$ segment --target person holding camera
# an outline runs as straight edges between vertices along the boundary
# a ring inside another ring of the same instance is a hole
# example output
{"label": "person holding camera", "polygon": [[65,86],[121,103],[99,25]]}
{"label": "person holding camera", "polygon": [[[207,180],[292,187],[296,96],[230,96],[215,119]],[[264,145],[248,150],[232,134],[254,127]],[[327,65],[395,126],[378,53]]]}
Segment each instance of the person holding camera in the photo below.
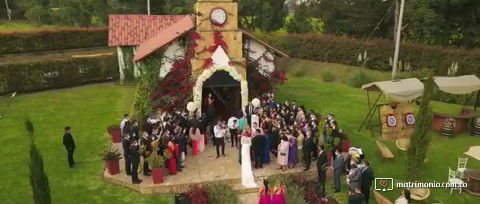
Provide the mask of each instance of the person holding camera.
{"label": "person holding camera", "polygon": [[216,149],[217,154],[217,158],[219,158],[220,154],[219,149],[221,145],[222,150],[222,154],[225,158],[225,137],[227,133],[227,128],[223,121],[220,118],[217,122],[217,125],[214,126],[214,133]]}

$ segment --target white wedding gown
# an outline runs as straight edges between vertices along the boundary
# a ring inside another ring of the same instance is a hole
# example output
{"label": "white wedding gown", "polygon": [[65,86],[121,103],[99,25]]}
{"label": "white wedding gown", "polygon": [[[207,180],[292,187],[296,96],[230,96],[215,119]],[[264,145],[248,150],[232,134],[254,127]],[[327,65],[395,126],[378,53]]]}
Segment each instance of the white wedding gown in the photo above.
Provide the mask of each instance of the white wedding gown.
{"label": "white wedding gown", "polygon": [[241,152],[242,164],[241,162],[242,185],[248,188],[253,188],[257,187],[256,183],[255,182],[252,170],[250,153],[251,139],[248,137],[241,136]]}

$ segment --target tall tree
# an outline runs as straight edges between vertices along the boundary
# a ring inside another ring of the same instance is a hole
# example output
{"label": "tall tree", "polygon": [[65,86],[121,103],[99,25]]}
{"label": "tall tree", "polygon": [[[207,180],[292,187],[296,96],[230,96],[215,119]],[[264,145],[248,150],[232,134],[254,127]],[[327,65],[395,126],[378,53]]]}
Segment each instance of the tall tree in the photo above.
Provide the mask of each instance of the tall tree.
{"label": "tall tree", "polygon": [[196,0],[166,0],[163,12],[166,14],[173,14],[177,15],[184,14],[189,14],[193,13],[193,9],[195,1]]}
{"label": "tall tree", "polygon": [[301,4],[296,6],[294,14],[292,18],[288,20],[287,21],[285,26],[288,33],[302,33],[311,32],[315,29],[314,28],[310,19],[307,13],[307,4],[303,3]]}
{"label": "tall tree", "polygon": [[309,2],[310,16],[320,18],[325,22],[325,32],[340,35],[347,35],[361,37],[367,37],[374,31],[373,36],[381,37],[384,38],[388,36],[389,27],[394,27],[390,24],[380,24],[380,28],[376,29],[377,23],[384,19],[385,14],[392,11],[390,8],[392,4],[392,1],[377,0],[349,0],[335,1],[313,0]]}
{"label": "tall tree", "polygon": [[419,177],[421,171],[424,166],[427,152],[430,145],[431,139],[430,135],[428,135],[431,126],[432,116],[431,109],[429,106],[430,101],[432,97],[433,89],[433,78],[431,73],[430,75],[425,83],[425,87],[420,106],[416,124],[410,140],[410,145],[407,154],[407,163],[406,176],[408,180],[412,181]]}
{"label": "tall tree", "polygon": [[25,120],[25,127],[31,142],[30,145],[30,166],[29,164],[30,172],[30,183],[32,188],[33,194],[33,199],[35,204],[50,204],[51,202],[50,189],[49,185],[48,178],[44,170],[43,158],[36,145],[34,139],[34,126],[30,120]]}
{"label": "tall tree", "polygon": [[280,29],[283,25],[284,19],[287,14],[287,11],[285,7],[285,0],[238,0],[239,8],[239,23],[240,27],[250,30],[254,30],[258,28],[263,31],[266,32],[274,31]]}

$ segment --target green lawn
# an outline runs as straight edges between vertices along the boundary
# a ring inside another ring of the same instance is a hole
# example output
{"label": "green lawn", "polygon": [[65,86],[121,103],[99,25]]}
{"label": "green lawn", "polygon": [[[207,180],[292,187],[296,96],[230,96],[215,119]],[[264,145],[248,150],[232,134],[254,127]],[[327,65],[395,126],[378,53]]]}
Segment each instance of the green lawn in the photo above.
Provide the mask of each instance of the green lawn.
{"label": "green lawn", "polygon": [[[37,143],[44,157],[45,167],[48,174],[54,203],[172,203],[172,197],[142,196],[132,191],[108,183],[102,180],[103,162],[98,155],[110,145],[110,139],[104,130],[108,125],[119,123],[124,112],[131,111],[134,88],[119,86],[112,84],[98,84],[74,88],[19,95],[13,99],[8,112],[0,122],[0,129],[3,133],[0,139],[3,146],[0,150],[0,181],[1,203],[32,203],[32,199],[28,176],[28,140],[24,131],[23,122],[26,117],[30,117],[35,126]],[[371,163],[377,177],[392,177],[398,181],[402,179],[405,166],[405,153],[397,150],[393,141],[385,141],[396,156],[395,161],[381,160],[370,131],[356,132],[367,111],[366,96],[362,90],[343,85],[347,78],[358,68],[343,65],[315,62],[306,60],[288,59],[281,62],[281,68],[294,72],[299,69],[304,69],[309,73],[300,78],[295,77],[291,73],[287,83],[280,87],[277,93],[279,100],[296,99],[299,104],[304,104],[307,109],[314,109],[323,114],[330,112],[335,114],[340,125],[351,138],[353,146],[363,148],[367,158]],[[447,180],[448,167],[456,168],[457,160],[469,146],[480,144],[480,139],[471,137],[466,132],[451,140],[442,138],[437,134],[432,132],[432,145],[428,154],[428,164],[423,174],[423,181],[431,181],[443,182]],[[448,189],[433,189],[428,203],[479,203],[480,199],[472,197],[464,193],[450,195]],[[75,155],[78,166],[74,169],[69,169],[66,160],[66,152],[62,145],[63,128],[66,124],[72,126],[77,148]],[[439,111],[458,112],[461,106],[433,102],[434,110]],[[331,83],[322,82],[321,75],[326,69],[336,73],[337,79]],[[388,80],[389,73],[365,70],[375,80]],[[384,194],[393,201],[399,196],[401,189]],[[467,167],[480,168],[480,162],[470,158]],[[334,195],[344,204],[346,193]],[[0,101],[0,112],[5,106],[7,101],[3,97]],[[370,203],[374,203],[373,194]],[[326,188],[330,193],[333,188]],[[346,192],[346,185],[342,189]]]}
{"label": "green lawn", "polygon": [[[394,161],[386,161],[382,159],[377,151],[375,142],[370,131],[363,130],[359,133],[356,132],[368,110],[365,93],[359,89],[349,87],[343,84],[337,83],[325,83],[315,74],[309,75],[309,77],[296,78],[290,75],[287,83],[280,87],[276,95],[280,101],[287,100],[296,99],[298,104],[304,104],[307,109],[314,109],[325,115],[330,112],[335,114],[340,127],[343,128],[350,137],[352,141],[352,146],[363,148],[367,158],[370,162],[375,172],[375,177],[392,177],[397,181],[404,179],[404,172],[406,161],[406,153],[402,152],[396,148],[394,141],[385,141],[386,145],[391,149],[396,158]],[[457,136],[453,139],[443,139],[437,133],[431,132],[432,140],[432,144],[427,157],[429,161],[427,166],[422,175],[423,181],[428,182],[446,182],[448,175],[448,167],[455,169],[457,164],[457,157],[465,157],[463,152],[467,151],[469,146],[480,144],[480,139],[473,137],[466,133]],[[480,203],[480,198],[476,198],[464,193],[460,195],[456,192],[450,196],[450,191],[446,189],[432,189],[428,203]],[[458,112],[462,106],[441,103],[437,102],[433,102],[433,110],[440,111]],[[389,199],[394,200],[401,194],[401,189],[396,189],[395,191],[384,193]],[[480,168],[480,162],[470,157],[467,167]],[[344,201],[346,197],[345,194],[337,194],[334,196]],[[327,63],[309,62],[305,63],[314,63],[319,66],[327,66]],[[309,66],[313,73],[320,72],[314,68]],[[333,193],[333,183],[332,188],[326,189]],[[370,203],[374,203],[372,198]],[[335,66],[346,67],[342,65]],[[347,189],[344,186],[343,191]]]}
{"label": "green lawn", "polygon": [[[29,170],[28,166],[29,158],[29,141],[24,131],[23,124],[25,118],[30,117],[35,126],[36,142],[43,156],[46,171],[49,179],[53,203],[77,203],[81,204],[98,203],[171,203],[173,198],[164,196],[142,196],[130,190],[107,183],[102,178],[104,165],[99,155],[102,151],[110,146],[110,139],[105,130],[107,126],[119,123],[124,113],[129,111],[133,101],[134,88],[118,86],[113,84],[98,84],[74,88],[19,95],[13,99],[7,114],[0,121],[0,130],[2,130],[0,153],[1,157],[0,162],[0,199],[2,204],[25,204],[32,203],[32,195],[29,180]],[[75,159],[78,164],[74,170],[67,167],[66,152],[62,144],[63,128],[66,124],[71,126],[77,148],[75,152]],[[4,97],[0,101],[0,111],[6,106]]]}
{"label": "green lawn", "polygon": [[20,32],[31,31],[41,29],[52,29],[61,27],[65,27],[64,26],[52,25],[40,25],[19,21],[11,21],[4,20],[0,21],[0,32]]}

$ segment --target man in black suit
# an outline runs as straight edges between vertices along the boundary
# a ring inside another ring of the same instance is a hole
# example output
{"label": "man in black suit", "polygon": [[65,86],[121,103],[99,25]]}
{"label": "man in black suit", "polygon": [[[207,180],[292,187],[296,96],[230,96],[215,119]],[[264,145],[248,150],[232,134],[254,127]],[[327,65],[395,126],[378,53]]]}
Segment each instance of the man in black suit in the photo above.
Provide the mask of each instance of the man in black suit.
{"label": "man in black suit", "polygon": [[256,132],[256,136],[252,139],[252,146],[254,154],[255,166],[256,169],[261,168],[263,168],[263,165],[261,161],[261,156],[266,143],[266,137],[263,135],[261,135],[261,131],[260,129],[256,129],[255,132]]}
{"label": "man in black suit", "polygon": [[330,121],[330,125],[332,129],[332,131],[331,135],[332,139],[336,138],[340,138],[341,136],[341,134],[338,127],[337,127],[335,123],[331,122]]}
{"label": "man in black suit", "polygon": [[294,114],[294,117],[296,117],[298,110],[298,105],[296,104],[296,100],[292,100],[292,103],[290,109]]}
{"label": "man in black suit", "polygon": [[320,144],[319,149],[319,155],[317,159],[317,167],[318,177],[318,181],[322,186],[322,195],[325,195],[325,190],[326,174],[326,170],[328,167],[328,161],[326,153],[324,150],[324,146]]}
{"label": "man in black suit", "polygon": [[248,123],[249,124],[251,124],[252,120],[251,122],[251,116],[254,114],[255,110],[255,109],[251,103],[250,101],[247,106],[245,108],[245,112]]}
{"label": "man in black suit", "polygon": [[127,175],[131,175],[131,162],[129,156],[129,148],[131,143],[130,140],[130,134],[128,133],[126,134],[125,134],[122,140],[122,145],[124,153],[125,166],[125,170]]}
{"label": "man in black suit", "polygon": [[353,192],[349,192],[348,204],[364,204],[364,201],[365,197],[361,192],[359,188],[358,187],[354,189]]}
{"label": "man in black suit", "polygon": [[132,176],[132,183],[134,184],[138,184],[142,182],[143,181],[138,178],[138,167],[140,160],[139,146],[137,141],[135,140],[134,139],[129,148],[129,156],[132,166],[131,172]]}
{"label": "man in black suit", "polygon": [[146,148],[145,149],[145,150],[142,156],[143,156],[144,160],[143,167],[143,175],[146,176],[150,176],[150,171],[147,159],[149,155],[150,154],[152,153],[152,149],[153,149],[151,145],[151,136],[146,132],[144,132],[141,139],[140,140],[140,145]]}
{"label": "man in black suit", "polygon": [[76,148],[75,143],[71,134],[71,128],[68,126],[64,128],[65,132],[65,133],[63,137],[63,144],[65,147],[67,151],[67,155],[69,167],[72,169],[75,163],[73,158],[73,154],[75,149]]}
{"label": "man in black suit", "polygon": [[304,142],[303,148],[303,155],[305,167],[306,168],[302,171],[307,171],[309,170],[312,158],[311,157],[313,150],[314,152],[315,146],[313,139],[311,131],[307,131],[307,136]]}
{"label": "man in black suit", "polygon": [[361,178],[361,191],[364,195],[365,197],[365,201],[367,204],[369,200],[370,188],[375,177],[374,178],[374,173],[372,168],[370,166],[368,161],[364,161],[364,168],[362,169]]}
{"label": "man in black suit", "polygon": [[134,120],[132,124],[131,130],[130,131],[131,137],[132,137],[136,140],[138,141],[140,139],[139,130],[138,124],[139,125],[137,120]]}

